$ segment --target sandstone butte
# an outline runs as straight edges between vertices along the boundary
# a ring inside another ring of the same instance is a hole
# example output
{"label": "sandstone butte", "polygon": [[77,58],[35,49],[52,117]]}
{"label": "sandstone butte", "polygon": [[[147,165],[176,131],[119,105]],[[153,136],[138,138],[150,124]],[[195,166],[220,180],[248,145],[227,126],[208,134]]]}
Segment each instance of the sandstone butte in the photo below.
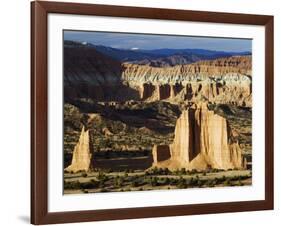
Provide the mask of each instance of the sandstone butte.
{"label": "sandstone butte", "polygon": [[73,172],[75,173],[79,171],[87,171],[89,170],[91,166],[92,154],[90,149],[90,145],[89,130],[85,131],[84,125],[83,127],[80,136],[79,140],[74,149],[72,159],[71,165],[69,165],[66,169],[65,167],[65,171],[69,172]]}
{"label": "sandstone butte", "polygon": [[191,107],[188,109],[183,111],[176,123],[175,136],[173,143],[169,145],[154,145],[152,153],[153,155],[153,167],[166,167],[173,170],[176,169],[185,168],[189,170],[193,169],[200,170],[211,168],[222,169],[244,168],[241,150],[238,143],[228,143],[230,131],[226,119],[216,114],[212,111],[208,110],[206,103],[200,105]]}

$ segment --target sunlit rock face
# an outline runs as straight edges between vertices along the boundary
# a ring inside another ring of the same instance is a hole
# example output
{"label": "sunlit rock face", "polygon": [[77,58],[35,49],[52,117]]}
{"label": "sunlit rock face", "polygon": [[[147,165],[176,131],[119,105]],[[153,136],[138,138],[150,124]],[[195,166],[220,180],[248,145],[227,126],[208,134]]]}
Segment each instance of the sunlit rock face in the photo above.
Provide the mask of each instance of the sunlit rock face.
{"label": "sunlit rock face", "polygon": [[144,65],[125,63],[122,66],[122,79],[131,83],[141,83],[141,84],[149,82],[153,84],[170,84],[181,83],[186,84],[190,82],[198,82],[206,80],[210,78],[215,81],[215,80],[224,79],[231,75],[245,76],[251,76],[252,70],[252,61],[251,56],[238,56],[234,57],[222,58],[214,60],[200,61],[195,63],[182,65],[178,65],[170,67],[155,67]]}
{"label": "sunlit rock face", "polygon": [[204,101],[208,101],[216,103],[229,103],[241,106],[252,106],[251,99],[252,99],[251,56],[238,56],[236,57],[232,57],[206,61],[200,61],[196,63],[184,65],[179,65],[171,67],[154,67],[145,65],[129,64],[130,63],[123,64],[122,76],[122,80],[127,82],[131,88],[139,90],[139,94],[142,100],[147,101],[156,101],[161,100],[176,101],[191,101],[197,103]]}
{"label": "sunlit rock face", "polygon": [[89,170],[91,166],[92,154],[90,150],[90,145],[89,130],[85,131],[84,125],[83,127],[80,136],[79,140],[74,149],[72,159],[71,165],[66,168],[65,171],[72,172],[77,173],[75,172],[82,171],[87,171]]}
{"label": "sunlit rock face", "polygon": [[[168,145],[171,157],[167,160],[161,161],[158,160],[154,162],[153,166],[162,167],[166,167],[170,169],[177,169],[181,168],[201,170],[210,168],[225,169],[242,168],[243,165],[241,149],[237,143],[228,144],[230,127],[229,129],[226,119],[216,114],[212,111],[208,111],[207,104],[200,104],[202,105],[193,106],[183,112],[177,121],[175,131],[175,137],[173,143],[169,147]],[[157,155],[161,157],[161,148],[154,147],[155,150],[158,150]]]}

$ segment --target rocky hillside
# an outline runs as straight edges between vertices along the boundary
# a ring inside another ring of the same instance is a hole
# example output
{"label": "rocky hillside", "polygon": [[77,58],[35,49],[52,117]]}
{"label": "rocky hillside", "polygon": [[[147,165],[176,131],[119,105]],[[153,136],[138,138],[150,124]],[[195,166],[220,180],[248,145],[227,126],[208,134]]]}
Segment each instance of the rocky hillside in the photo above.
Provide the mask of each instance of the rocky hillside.
{"label": "rocky hillside", "polygon": [[71,85],[74,83],[85,83],[93,85],[101,85],[106,83],[115,84],[120,82],[121,63],[97,51],[93,48],[88,48],[87,46],[79,45],[81,46],[69,45],[64,47],[64,80],[66,86]]}
{"label": "rocky hillside", "polygon": [[125,94],[126,92],[126,96],[130,96],[133,98],[137,98],[137,92],[129,87],[124,85],[121,79],[122,71],[122,66],[120,62],[99,52],[93,48],[86,46],[70,43],[64,46],[64,96],[66,101],[78,98],[90,98],[96,100],[119,100],[116,98]]}

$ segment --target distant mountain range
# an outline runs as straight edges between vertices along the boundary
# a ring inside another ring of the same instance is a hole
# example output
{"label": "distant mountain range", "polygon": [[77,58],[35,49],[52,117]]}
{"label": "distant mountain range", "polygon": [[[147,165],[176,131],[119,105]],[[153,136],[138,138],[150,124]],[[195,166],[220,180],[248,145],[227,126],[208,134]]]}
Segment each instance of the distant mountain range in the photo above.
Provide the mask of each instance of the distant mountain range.
{"label": "distant mountain range", "polygon": [[231,52],[217,51],[201,49],[168,49],[170,48],[148,50],[136,49],[135,50],[129,49],[121,49],[104,46],[100,45],[96,45],[89,43],[84,43],[66,40],[64,43],[65,47],[74,47],[93,48],[97,51],[101,53],[122,63],[127,62],[143,65],[147,65],[157,67],[163,67],[179,65],[188,64],[203,60],[211,60],[225,57],[238,56],[242,56],[251,55],[251,52]]}

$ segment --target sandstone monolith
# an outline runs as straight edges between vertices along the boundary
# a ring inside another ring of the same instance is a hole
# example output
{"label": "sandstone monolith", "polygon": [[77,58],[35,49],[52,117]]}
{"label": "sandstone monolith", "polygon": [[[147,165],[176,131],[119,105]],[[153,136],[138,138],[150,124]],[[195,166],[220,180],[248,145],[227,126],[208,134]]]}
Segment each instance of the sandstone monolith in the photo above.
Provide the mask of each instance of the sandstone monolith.
{"label": "sandstone monolith", "polygon": [[[230,131],[226,119],[209,110],[206,103],[192,106],[187,110],[184,110],[176,123],[175,132],[175,137],[173,143],[166,147],[169,147],[171,158],[164,161],[154,161],[153,166],[160,167],[166,167],[170,169],[177,169],[181,168],[202,170],[209,168],[225,169],[242,168],[243,166],[242,154],[238,143],[228,143]],[[161,155],[161,149],[159,149],[157,156]],[[157,145],[154,150],[158,150]]]}
{"label": "sandstone monolith", "polygon": [[92,154],[90,150],[90,143],[89,130],[85,131],[84,125],[83,127],[80,136],[79,140],[74,149],[72,159],[71,165],[64,169],[69,172],[73,172],[75,173],[79,171],[87,171],[90,169]]}

